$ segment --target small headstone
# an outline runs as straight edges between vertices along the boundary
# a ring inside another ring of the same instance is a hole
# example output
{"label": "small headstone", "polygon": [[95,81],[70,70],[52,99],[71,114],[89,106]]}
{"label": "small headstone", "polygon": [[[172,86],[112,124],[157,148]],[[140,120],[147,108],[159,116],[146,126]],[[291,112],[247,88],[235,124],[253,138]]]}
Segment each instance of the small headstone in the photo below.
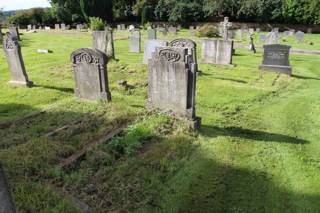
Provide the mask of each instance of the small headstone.
{"label": "small headstone", "polygon": [[72,29],[71,28],[71,26],[70,25],[66,25],[65,29],[68,30]]}
{"label": "small headstone", "polygon": [[19,86],[32,86],[33,84],[28,78],[25,68],[24,62],[22,57],[21,50],[20,46],[17,39],[9,32],[8,32],[4,38],[3,41],[3,46],[11,75],[11,79],[9,83]]}
{"label": "small headstone", "polygon": [[260,41],[265,42],[266,42],[267,38],[268,40],[267,35],[261,34],[259,37]]}
{"label": "small headstone", "polygon": [[294,29],[290,29],[289,32],[290,32],[290,36],[293,36],[295,34],[295,30]]}
{"label": "small headstone", "polygon": [[283,34],[284,38],[287,39],[290,35],[290,31],[284,31]]}
{"label": "small headstone", "polygon": [[100,50],[87,48],[82,48],[74,51],[71,55],[71,60],[73,64],[73,67],[75,79],[75,97],[91,100],[97,100],[101,99],[111,101],[111,94],[109,90],[108,78],[107,71],[107,56],[102,52]]}
{"label": "small headstone", "polygon": [[135,26],[133,25],[129,25],[128,30],[130,31],[128,32],[133,32],[135,30]]}
{"label": "small headstone", "polygon": [[176,36],[177,32],[177,28],[172,26],[171,25],[168,29],[168,32],[172,34],[175,34]]}
{"label": "small headstone", "polygon": [[43,29],[47,30],[51,30],[52,29],[48,26],[44,26],[46,27]]}
{"label": "small headstone", "polygon": [[232,41],[219,40],[209,39],[205,39],[203,40],[202,53],[202,62],[205,63],[212,64],[231,65],[232,63],[233,46],[234,42]]}
{"label": "small headstone", "polygon": [[1,165],[0,166],[0,213],[16,213],[16,212],[10,193],[9,186],[8,186],[6,177]]}
{"label": "small headstone", "polygon": [[33,25],[32,28],[32,30],[36,30],[36,25]]}
{"label": "small headstone", "polygon": [[194,129],[200,128],[201,119],[195,115],[196,72],[195,65],[192,61],[192,56],[188,54],[188,49],[164,47],[165,48],[157,48],[151,60],[149,60],[148,91],[148,108],[155,108],[175,115],[186,119],[190,127]]}
{"label": "small headstone", "polygon": [[77,24],[76,27],[77,30],[80,31],[83,29],[83,25],[81,24]]}
{"label": "small headstone", "polygon": [[221,32],[223,39],[224,40],[228,40],[228,31],[229,29],[232,25],[233,24],[229,22],[229,18],[227,17],[225,17],[224,20],[225,21],[220,23]]}
{"label": "small headstone", "polygon": [[148,34],[148,39],[157,39],[156,29],[149,29],[147,30]]}
{"label": "small headstone", "polygon": [[2,29],[0,25],[0,40],[2,44],[3,38]]}
{"label": "small headstone", "polygon": [[122,30],[121,25],[117,25],[117,30],[120,30],[118,31]]}
{"label": "small headstone", "polygon": [[18,40],[20,40],[20,36],[18,28],[16,26],[13,26],[9,27],[9,32],[11,33],[12,37]]}
{"label": "small headstone", "polygon": [[106,27],[105,30],[106,31],[93,31],[92,36],[93,34],[93,48],[97,49],[103,52],[107,55],[108,59],[114,59],[114,48],[113,37],[113,33],[111,28]]}
{"label": "small headstone", "polygon": [[304,36],[304,32],[300,31],[298,31],[295,35],[295,37],[298,43],[299,41],[299,43],[303,40]]}
{"label": "small headstone", "polygon": [[144,64],[148,64],[149,59],[153,58],[152,57],[152,55],[155,51],[157,47],[166,47],[168,44],[168,42],[161,40],[145,40],[144,47],[144,58],[143,60]]}
{"label": "small headstone", "polygon": [[55,30],[60,30],[60,24],[55,24]]}
{"label": "small headstone", "polygon": [[307,31],[308,34],[312,34],[312,28],[308,28]]}
{"label": "small headstone", "polygon": [[280,37],[279,36],[279,32],[275,31],[271,31],[273,32],[268,33],[266,42],[269,44],[278,44],[279,42]]}
{"label": "small headstone", "polygon": [[121,30],[126,30],[126,25],[125,24],[121,24]]}
{"label": "small headstone", "polygon": [[274,45],[264,45],[264,53],[262,65],[260,65],[259,69],[265,71],[273,71],[286,74],[291,76],[292,74],[292,69],[289,62],[289,55],[291,46],[276,44],[272,44]]}
{"label": "small headstone", "polygon": [[182,28],[183,27],[179,24],[177,27],[177,29],[179,32]]}
{"label": "small headstone", "polygon": [[140,53],[141,51],[141,35],[139,30],[135,30],[137,31],[134,31],[132,35],[131,34],[129,38],[130,42],[130,52],[135,53]]}
{"label": "small headstone", "polygon": [[61,30],[66,30],[66,26],[63,22],[61,25]]}

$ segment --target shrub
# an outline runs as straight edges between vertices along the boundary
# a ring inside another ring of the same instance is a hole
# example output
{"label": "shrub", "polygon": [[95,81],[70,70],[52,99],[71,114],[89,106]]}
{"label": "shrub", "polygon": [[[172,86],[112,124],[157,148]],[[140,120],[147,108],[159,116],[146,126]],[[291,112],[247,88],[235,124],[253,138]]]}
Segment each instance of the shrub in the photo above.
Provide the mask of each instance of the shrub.
{"label": "shrub", "polygon": [[210,38],[215,37],[220,37],[219,34],[218,30],[215,26],[207,24],[199,28],[197,35],[199,37],[206,37]]}
{"label": "shrub", "polygon": [[96,17],[91,17],[89,18],[90,20],[90,24],[92,31],[99,31],[104,30],[105,26],[105,25],[104,21],[100,18]]}

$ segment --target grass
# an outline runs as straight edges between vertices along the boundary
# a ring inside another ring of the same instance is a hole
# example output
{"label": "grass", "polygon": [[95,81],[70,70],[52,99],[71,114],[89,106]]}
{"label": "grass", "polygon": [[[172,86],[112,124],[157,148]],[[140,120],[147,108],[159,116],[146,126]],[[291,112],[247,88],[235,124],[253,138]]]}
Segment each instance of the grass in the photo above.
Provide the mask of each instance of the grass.
{"label": "grass", "polygon": [[[79,101],[73,95],[74,80],[69,57],[71,52],[78,48],[91,46],[90,33],[67,32],[43,32],[22,35],[22,50],[29,77],[38,86],[31,88],[15,88],[7,84],[9,77],[4,55],[0,52],[0,122],[11,121],[44,109],[43,113],[14,125],[0,130],[0,160],[6,172],[18,212],[79,212],[71,200],[52,189],[58,187],[90,206],[96,212],[319,212],[320,207],[320,139],[320,85],[319,56],[291,55],[291,62],[294,74],[292,78],[269,72],[260,77],[258,67],[262,59],[261,53],[254,55],[243,49],[237,50],[234,58],[235,68],[200,64],[201,75],[197,78],[197,115],[202,117],[203,122],[200,131],[189,132],[181,121],[157,112],[148,112],[145,107],[147,96],[146,90],[147,68],[142,62],[143,54],[128,53],[127,33],[115,32],[116,61],[108,63],[110,87],[113,99],[112,103]],[[96,140],[126,121],[132,123],[122,134],[111,140],[95,146],[81,161],[67,169],[59,168],[59,162],[79,150],[89,141]],[[118,80],[127,80],[134,88],[127,90],[118,85]],[[65,125],[69,127],[48,138],[45,134]],[[51,49],[54,53],[41,55],[36,53],[36,49]],[[188,33],[184,30],[178,37],[187,37]],[[312,40],[319,40],[318,36],[312,35]],[[176,36],[169,35],[168,41]],[[200,44],[197,52],[200,58]]]}

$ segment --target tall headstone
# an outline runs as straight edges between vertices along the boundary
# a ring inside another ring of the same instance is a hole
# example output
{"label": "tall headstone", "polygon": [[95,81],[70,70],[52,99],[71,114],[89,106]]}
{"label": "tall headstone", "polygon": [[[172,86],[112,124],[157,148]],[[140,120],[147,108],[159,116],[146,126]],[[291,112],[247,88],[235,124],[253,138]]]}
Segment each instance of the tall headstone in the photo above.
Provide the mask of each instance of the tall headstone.
{"label": "tall headstone", "polygon": [[192,61],[192,56],[188,54],[188,49],[164,47],[165,48],[157,48],[151,60],[149,60],[148,91],[148,108],[156,108],[166,112],[169,112],[180,117],[186,118],[191,128],[196,129],[200,128],[201,118],[196,117],[195,108],[196,75],[195,65]]}
{"label": "tall headstone", "polygon": [[205,63],[212,64],[231,65],[232,63],[233,46],[234,42],[232,41],[219,40],[209,39],[204,39],[202,45],[202,62]]}
{"label": "tall headstone", "polygon": [[0,213],[15,213],[16,211],[12,200],[7,182],[4,171],[3,170],[1,164],[0,167]]}
{"label": "tall headstone", "polygon": [[312,28],[308,28],[307,31],[308,34],[312,34],[313,29]]}
{"label": "tall headstone", "polygon": [[73,64],[74,75],[75,79],[75,96],[79,98],[91,100],[97,100],[101,99],[111,101],[111,94],[109,90],[108,78],[107,71],[107,57],[102,51],[95,49],[86,48],[82,48],[74,51],[71,55],[71,60]]}
{"label": "tall headstone", "polygon": [[229,22],[229,18],[227,17],[225,17],[224,20],[224,22],[222,22],[221,21],[220,26],[222,30],[222,34],[223,40],[228,40],[228,34],[229,28],[233,25],[231,24],[233,23]]}
{"label": "tall headstone", "polygon": [[305,34],[303,33],[305,32],[299,31],[295,34],[296,41],[299,43],[302,42],[303,39]]}
{"label": "tall headstone", "polygon": [[9,32],[11,33],[12,37],[18,40],[20,40],[20,37],[18,27],[14,26],[10,26],[12,27],[9,27]]}
{"label": "tall headstone", "polygon": [[61,30],[66,30],[66,24],[62,23],[61,26]]}
{"label": "tall headstone", "polygon": [[106,31],[94,31],[92,32],[93,38],[93,48],[97,49],[103,52],[107,55],[108,59],[114,59],[114,48],[113,37],[113,33],[111,28],[106,27],[105,30]]}
{"label": "tall headstone", "polygon": [[12,35],[9,31],[5,36],[3,40],[3,46],[8,64],[11,76],[11,79],[9,83],[10,83],[17,86],[32,86],[33,84],[30,80],[29,82],[28,76],[26,72],[24,63],[23,58],[21,53],[21,49],[17,39],[14,37]]}
{"label": "tall headstone", "polygon": [[60,24],[55,24],[55,30],[60,30]]}
{"label": "tall headstone", "polygon": [[126,30],[126,25],[125,24],[121,24],[121,30]]}
{"label": "tall headstone", "polygon": [[286,45],[274,44],[272,45],[264,45],[264,52],[262,65],[259,66],[260,70],[267,71],[272,71],[282,73],[284,73],[291,76],[292,74],[292,69],[290,65],[289,58],[290,50],[291,46]]}
{"label": "tall headstone", "polygon": [[134,31],[132,35],[131,34],[129,38],[130,46],[130,52],[135,53],[140,53],[141,51],[141,35],[139,30],[135,30],[137,31]]}
{"label": "tall headstone", "polygon": [[147,31],[148,35],[148,39],[154,40],[152,39],[157,39],[157,34],[156,29],[148,29]]}
{"label": "tall headstone", "polygon": [[122,30],[121,25],[118,24],[117,26],[117,30],[120,30],[118,31]]}
{"label": "tall headstone", "polygon": [[27,31],[31,31],[32,29],[32,25],[30,23],[27,27]]}
{"label": "tall headstone", "polygon": [[157,47],[166,47],[168,44],[168,42],[161,40],[145,40],[144,47],[144,58],[143,60],[144,64],[148,64],[148,62],[152,57],[152,55],[155,51]]}

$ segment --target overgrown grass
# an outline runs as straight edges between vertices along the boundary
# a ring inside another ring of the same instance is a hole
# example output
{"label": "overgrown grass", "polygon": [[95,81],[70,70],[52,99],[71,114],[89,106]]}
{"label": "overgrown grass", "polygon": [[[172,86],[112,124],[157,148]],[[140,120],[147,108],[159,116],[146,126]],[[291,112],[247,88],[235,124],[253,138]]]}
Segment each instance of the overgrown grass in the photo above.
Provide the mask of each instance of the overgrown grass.
{"label": "overgrown grass", "polygon": [[[199,65],[201,72],[197,80],[197,113],[204,120],[199,132],[188,132],[182,122],[166,115],[147,111],[145,107],[146,99],[147,68],[142,63],[142,54],[129,53],[128,40],[123,40],[129,33],[115,32],[116,59],[108,64],[110,87],[113,99],[112,103],[79,101],[73,96],[74,81],[69,55],[76,48],[91,46],[90,33],[66,32],[43,32],[22,35],[22,51],[29,76],[36,86],[32,88],[15,88],[7,84],[9,76],[4,54],[0,52],[0,122],[11,121],[35,112],[45,112],[0,130],[0,161],[4,166],[18,212],[75,212],[79,211],[69,199],[54,191],[52,185],[61,189],[91,206],[94,212],[313,212],[320,210],[320,143],[320,98],[319,87],[320,73],[320,57],[291,55],[294,76],[290,78],[273,73],[259,74],[258,67],[262,59],[261,53],[254,55],[243,49],[237,49],[234,58],[235,67]],[[94,146],[87,155],[70,168],[64,169],[59,167],[59,162],[84,147],[88,142],[97,140],[119,125],[128,122],[129,126],[122,134],[104,143]],[[36,49],[52,49],[52,54],[38,55]],[[68,126],[49,138],[45,134],[64,126]],[[118,84],[118,80],[126,80],[132,87],[124,88]],[[190,37],[184,29],[177,37]],[[170,34],[168,40],[176,37]],[[197,52],[200,58],[200,44]],[[311,39],[320,40],[316,35]]]}

